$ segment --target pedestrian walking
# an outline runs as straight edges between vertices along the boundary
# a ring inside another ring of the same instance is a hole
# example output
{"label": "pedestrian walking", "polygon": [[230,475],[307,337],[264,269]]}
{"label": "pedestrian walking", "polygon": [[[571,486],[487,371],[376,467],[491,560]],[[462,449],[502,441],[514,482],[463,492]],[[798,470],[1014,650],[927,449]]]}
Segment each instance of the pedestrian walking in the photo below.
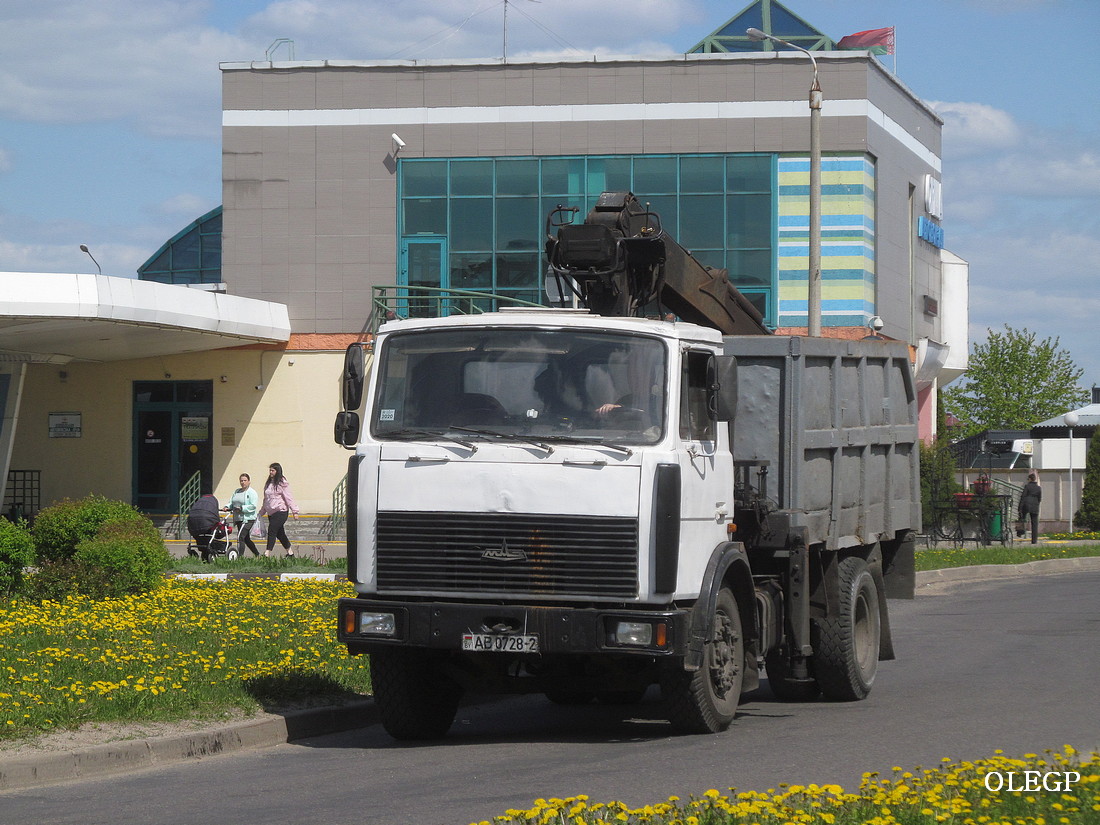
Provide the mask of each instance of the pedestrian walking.
{"label": "pedestrian walking", "polygon": [[250,486],[250,474],[242,473],[239,478],[240,487],[232,494],[228,507],[232,515],[234,523],[238,532],[238,548],[239,554],[242,558],[246,547],[252,552],[253,556],[259,556],[260,552],[252,540],[251,531],[256,522],[259,502],[258,492]]}
{"label": "pedestrian walking", "polygon": [[[1025,521],[1030,518],[1031,544],[1037,544],[1039,512],[1042,495],[1041,487],[1037,481],[1037,476],[1036,472],[1031,472],[1021,494],[1019,503],[1018,514],[1021,528],[1025,527]],[[1018,529],[1018,534],[1022,536],[1022,531]]]}
{"label": "pedestrian walking", "polygon": [[285,524],[290,515],[299,516],[299,510],[291,493],[290,486],[279,463],[272,463],[269,467],[269,475],[264,488],[263,503],[258,515],[268,515],[268,531],[265,555],[269,557],[277,539],[284,548],[288,557],[294,556],[291,543],[285,531]]}

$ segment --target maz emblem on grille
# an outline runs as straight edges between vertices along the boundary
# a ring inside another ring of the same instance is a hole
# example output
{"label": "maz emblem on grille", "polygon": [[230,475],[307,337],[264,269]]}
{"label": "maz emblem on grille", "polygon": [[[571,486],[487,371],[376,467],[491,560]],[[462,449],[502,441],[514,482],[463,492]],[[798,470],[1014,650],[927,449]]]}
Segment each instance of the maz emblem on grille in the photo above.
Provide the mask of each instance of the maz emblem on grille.
{"label": "maz emblem on grille", "polygon": [[506,538],[502,540],[501,548],[486,549],[481,553],[481,558],[489,560],[510,562],[511,561],[527,561],[527,554],[521,549],[509,549]]}

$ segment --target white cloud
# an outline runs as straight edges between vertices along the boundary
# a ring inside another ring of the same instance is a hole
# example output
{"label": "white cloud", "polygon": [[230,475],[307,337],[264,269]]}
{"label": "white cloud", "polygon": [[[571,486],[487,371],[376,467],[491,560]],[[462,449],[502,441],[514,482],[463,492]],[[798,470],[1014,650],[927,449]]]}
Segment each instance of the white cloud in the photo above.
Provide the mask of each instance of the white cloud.
{"label": "white cloud", "polygon": [[[296,59],[411,59],[500,56],[504,47],[504,4],[498,0],[482,0],[477,4],[462,0],[408,0],[402,3],[353,0],[280,0],[247,20],[246,32],[294,39]],[[637,0],[628,4],[614,0],[554,0],[553,4],[510,2],[507,33],[509,57],[538,55],[631,53],[635,51],[677,52],[673,46],[653,41],[653,32],[674,32],[685,24],[703,19],[704,11],[700,0]],[[319,44],[324,43],[324,53],[319,53]]]}
{"label": "white cloud", "polygon": [[214,206],[207,199],[197,195],[186,193],[181,193],[166,200],[157,205],[156,209],[160,214],[180,218],[188,223],[206,213]]}
{"label": "white cloud", "polygon": [[43,123],[88,123],[122,118],[135,121],[146,133],[162,136],[217,136],[219,125],[220,77],[217,63],[227,55],[244,51],[243,41],[201,23],[206,4],[184,0],[98,0],[95,4],[76,0],[42,0],[35,4],[0,4],[0,26],[5,32],[5,58],[0,67],[0,114],[14,119]]}
{"label": "white cloud", "polygon": [[944,119],[943,135],[944,153],[962,157],[1015,146],[1019,142],[1020,130],[1009,113],[985,104],[978,103],[929,101],[929,105]]}

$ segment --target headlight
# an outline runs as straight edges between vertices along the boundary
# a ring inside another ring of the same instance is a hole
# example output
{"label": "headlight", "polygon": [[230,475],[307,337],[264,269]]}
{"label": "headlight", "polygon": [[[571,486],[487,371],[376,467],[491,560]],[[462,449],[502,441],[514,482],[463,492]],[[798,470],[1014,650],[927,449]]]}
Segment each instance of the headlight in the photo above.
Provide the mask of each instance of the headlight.
{"label": "headlight", "polygon": [[614,635],[616,643],[621,645],[640,646],[647,647],[652,645],[653,639],[653,624],[646,622],[624,621],[618,621],[616,625]]}
{"label": "headlight", "polygon": [[394,636],[396,632],[396,619],[393,613],[380,612],[376,613],[362,612],[359,616],[359,633],[366,635]]}

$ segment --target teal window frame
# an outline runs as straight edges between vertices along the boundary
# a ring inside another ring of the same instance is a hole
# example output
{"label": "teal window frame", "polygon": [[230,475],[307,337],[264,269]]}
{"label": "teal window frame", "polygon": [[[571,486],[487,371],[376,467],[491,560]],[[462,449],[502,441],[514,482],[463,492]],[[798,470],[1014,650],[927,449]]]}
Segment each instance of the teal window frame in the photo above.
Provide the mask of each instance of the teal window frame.
{"label": "teal window frame", "polygon": [[[398,249],[417,236],[440,235],[447,237],[447,283],[454,289],[474,289],[545,303],[543,290],[545,219],[558,205],[576,207],[581,221],[603,191],[628,189],[660,214],[666,231],[705,264],[729,270],[731,280],[761,309],[767,323],[775,325],[778,305],[778,155],[771,153],[696,153],[692,154],[422,158],[399,158],[397,167]],[[754,221],[731,224],[736,214],[753,216]]]}

